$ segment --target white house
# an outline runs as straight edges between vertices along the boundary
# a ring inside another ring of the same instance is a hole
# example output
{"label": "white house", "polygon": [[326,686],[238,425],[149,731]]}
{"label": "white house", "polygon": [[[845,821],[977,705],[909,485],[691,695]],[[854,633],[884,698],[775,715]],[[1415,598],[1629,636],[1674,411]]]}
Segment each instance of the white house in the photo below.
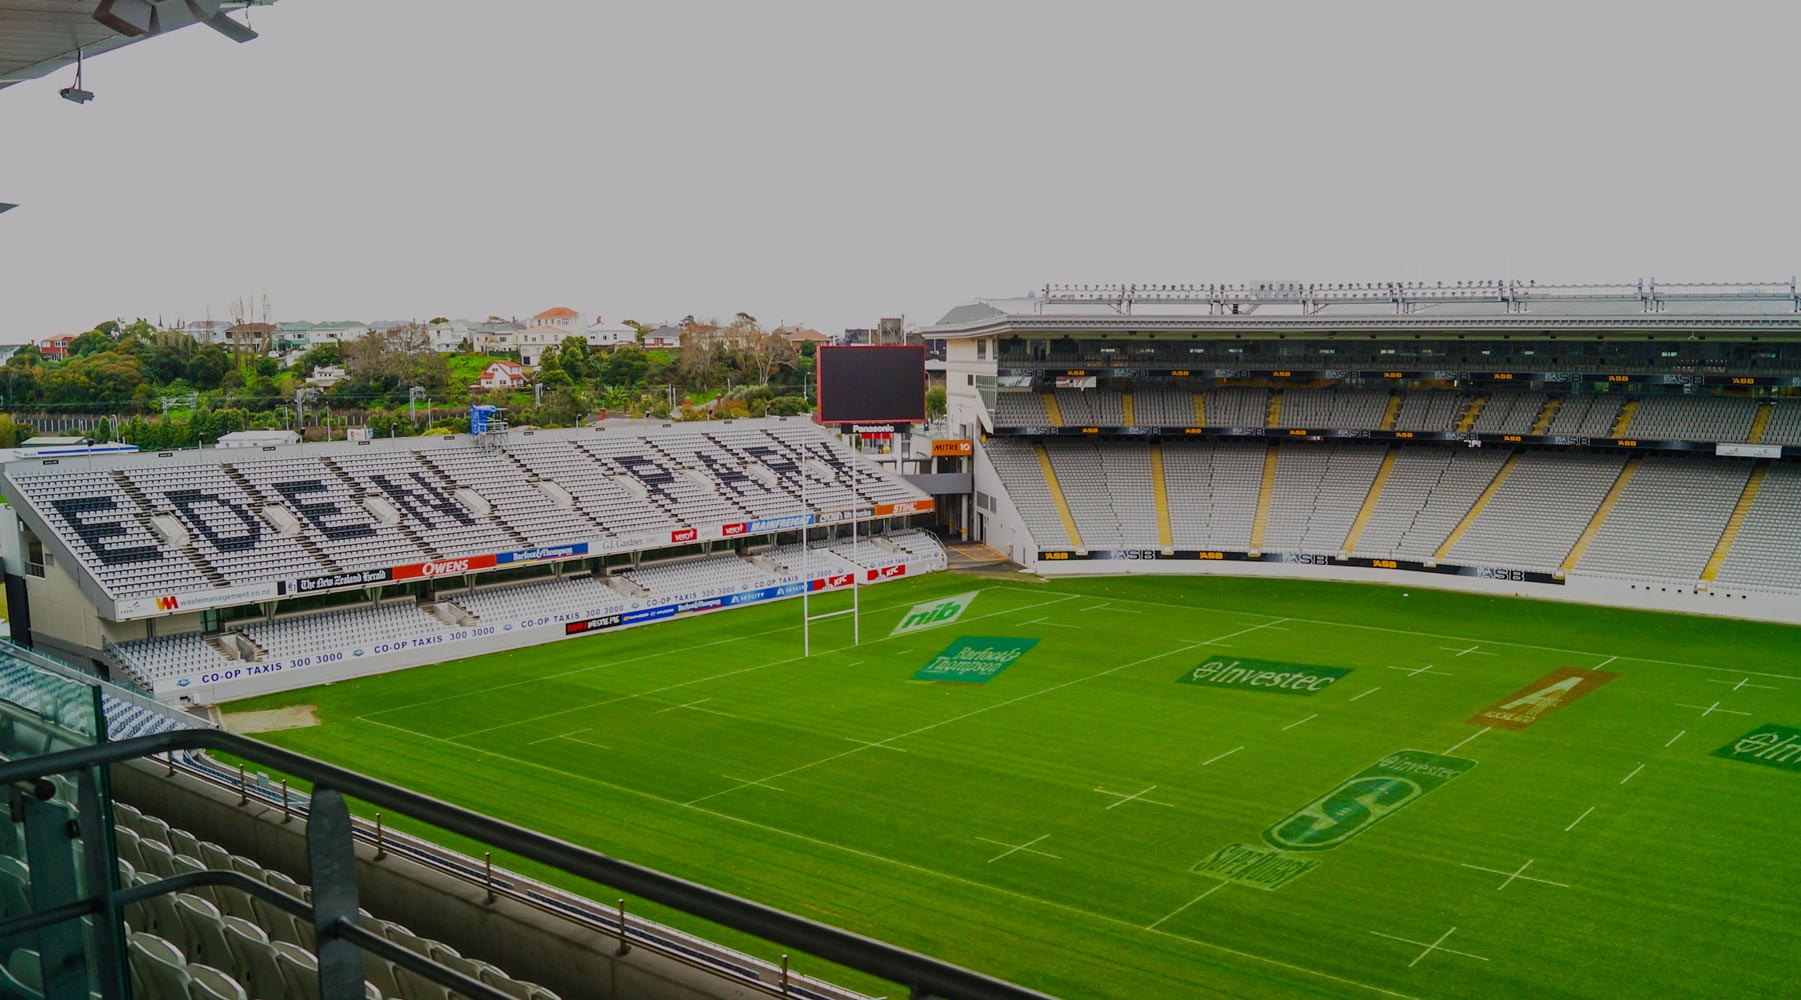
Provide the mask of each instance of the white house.
{"label": "white house", "polygon": [[428,324],[427,330],[430,337],[433,351],[440,353],[455,353],[462,349],[462,344],[466,341],[473,347],[477,338],[472,324],[465,320],[449,320],[445,322]]}
{"label": "white house", "polygon": [[347,377],[347,371],[343,366],[317,365],[306,379],[305,384],[322,388],[328,388]]}
{"label": "white house", "polygon": [[524,365],[532,367],[537,366],[545,348],[559,344],[564,338],[572,335],[572,331],[562,326],[548,325],[533,325],[514,334],[514,347],[519,352],[520,360]]}
{"label": "white house", "polygon": [[550,326],[562,328],[564,336],[578,333],[580,329],[580,314],[570,308],[558,306],[541,312],[532,317],[530,326]]}
{"label": "white house", "polygon": [[509,361],[495,361],[488,366],[481,375],[478,383],[481,388],[487,389],[524,387],[529,384],[521,364]]}
{"label": "white house", "polygon": [[629,344],[636,343],[636,329],[618,324],[609,325],[602,322],[597,322],[587,328],[585,338],[588,345],[595,348],[610,349]]}
{"label": "white house", "polygon": [[224,340],[224,332],[234,324],[223,320],[201,320],[187,323],[181,327],[181,332],[186,334],[203,344],[210,344]]}

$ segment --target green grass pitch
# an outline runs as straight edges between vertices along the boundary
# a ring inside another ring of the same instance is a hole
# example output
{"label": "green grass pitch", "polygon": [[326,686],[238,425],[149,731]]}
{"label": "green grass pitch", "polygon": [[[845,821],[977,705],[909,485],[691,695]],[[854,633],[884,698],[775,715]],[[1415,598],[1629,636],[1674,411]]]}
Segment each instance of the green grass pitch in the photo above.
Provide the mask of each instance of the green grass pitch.
{"label": "green grass pitch", "polygon": [[[1779,997],[1801,989],[1801,772],[1712,755],[1766,723],[1801,728],[1801,629],[1379,586],[1216,578],[1118,578],[1065,581],[944,573],[864,590],[863,643],[852,648],[847,618],[815,626],[813,657],[802,658],[798,602],[744,609],[257,699],[231,709],[316,703],[323,724],[264,738],[621,857],[1067,997]],[[1272,890],[1194,870],[1229,844],[1274,851],[1264,832],[1357,829],[1331,849],[1288,852],[1316,865]],[[934,655],[964,635],[1038,639],[1037,645],[981,685],[909,682]],[[1211,659],[1308,664],[1350,671],[1312,694],[1176,682]],[[1468,720],[1561,667],[1619,675],[1541,712],[1525,729],[1489,728]],[[1321,798],[1400,749],[1474,762],[1417,798],[1381,777]],[[888,638],[906,607],[933,597],[979,590],[960,622]],[[796,967],[881,994],[889,986],[803,960]],[[678,914],[637,907],[669,923],[718,934]],[[721,939],[772,958],[776,947],[726,934]]]}

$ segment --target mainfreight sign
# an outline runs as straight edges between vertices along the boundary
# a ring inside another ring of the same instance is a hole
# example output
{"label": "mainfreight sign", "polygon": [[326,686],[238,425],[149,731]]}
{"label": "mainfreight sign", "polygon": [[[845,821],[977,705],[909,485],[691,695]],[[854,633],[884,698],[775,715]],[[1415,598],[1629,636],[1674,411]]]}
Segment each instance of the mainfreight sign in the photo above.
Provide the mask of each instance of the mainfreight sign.
{"label": "mainfreight sign", "polygon": [[1210,660],[1177,677],[1178,683],[1220,688],[1232,688],[1287,695],[1311,696],[1327,688],[1352,671],[1348,668],[1341,668],[1260,660],[1215,658]]}
{"label": "mainfreight sign", "polygon": [[912,677],[914,681],[972,684],[984,684],[1009,666],[1038,643],[1037,639],[967,636],[960,638],[938,654]]}
{"label": "mainfreight sign", "polygon": [[1712,752],[1714,756],[1793,771],[1801,771],[1801,729],[1777,724],[1767,724]]}

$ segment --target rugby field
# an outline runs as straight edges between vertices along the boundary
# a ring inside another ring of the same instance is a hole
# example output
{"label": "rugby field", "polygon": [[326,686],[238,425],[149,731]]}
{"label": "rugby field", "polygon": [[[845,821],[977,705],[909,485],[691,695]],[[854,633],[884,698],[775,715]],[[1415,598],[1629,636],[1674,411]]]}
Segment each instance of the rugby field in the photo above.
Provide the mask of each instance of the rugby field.
{"label": "rugby field", "polygon": [[[863,643],[853,647],[847,618],[815,626],[813,657],[802,658],[798,602],[742,609],[258,699],[228,709],[316,704],[323,724],[265,738],[609,853],[1067,997],[1772,997],[1794,995],[1801,943],[1801,629],[1375,586],[1214,578],[1061,581],[945,573],[864,590]],[[957,620],[889,635],[911,607],[973,591]],[[640,910],[771,957],[777,950],[654,908]],[[805,961],[796,966],[880,995],[890,987]]]}

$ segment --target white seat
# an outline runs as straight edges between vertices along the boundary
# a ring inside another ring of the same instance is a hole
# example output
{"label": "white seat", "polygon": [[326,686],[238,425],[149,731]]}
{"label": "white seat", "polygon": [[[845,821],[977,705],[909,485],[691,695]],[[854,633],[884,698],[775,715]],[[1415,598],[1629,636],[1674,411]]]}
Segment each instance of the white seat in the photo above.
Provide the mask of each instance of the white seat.
{"label": "white seat", "polygon": [[309,951],[297,945],[283,941],[277,941],[272,944],[276,961],[286,986],[288,1000],[313,1000],[319,996],[319,984],[316,957]]}
{"label": "white seat", "polygon": [[170,942],[154,934],[136,933],[129,938],[130,965],[139,1000],[189,1000],[187,985],[189,977],[183,952]]}
{"label": "white seat", "polygon": [[239,982],[223,971],[202,964],[191,964],[186,968],[189,975],[188,987],[190,1000],[248,1000],[247,991]]}

